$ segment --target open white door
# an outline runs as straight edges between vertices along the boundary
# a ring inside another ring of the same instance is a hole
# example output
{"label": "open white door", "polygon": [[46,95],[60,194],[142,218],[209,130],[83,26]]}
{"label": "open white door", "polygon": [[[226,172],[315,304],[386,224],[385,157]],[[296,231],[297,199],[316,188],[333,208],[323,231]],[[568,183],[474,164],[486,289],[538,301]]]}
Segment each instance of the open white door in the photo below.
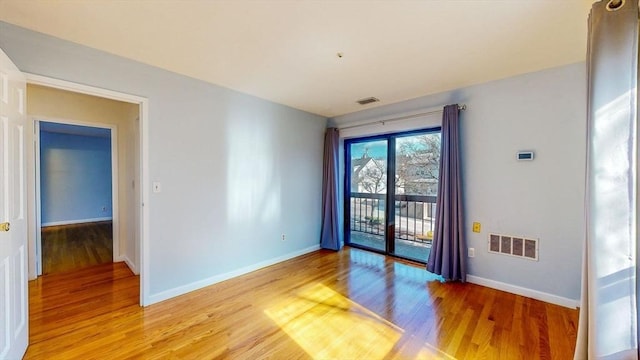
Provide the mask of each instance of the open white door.
{"label": "open white door", "polygon": [[28,308],[27,285],[27,236],[26,201],[26,184],[25,127],[26,123],[25,108],[26,84],[25,77],[0,48],[0,359],[19,359],[23,357],[28,345]]}

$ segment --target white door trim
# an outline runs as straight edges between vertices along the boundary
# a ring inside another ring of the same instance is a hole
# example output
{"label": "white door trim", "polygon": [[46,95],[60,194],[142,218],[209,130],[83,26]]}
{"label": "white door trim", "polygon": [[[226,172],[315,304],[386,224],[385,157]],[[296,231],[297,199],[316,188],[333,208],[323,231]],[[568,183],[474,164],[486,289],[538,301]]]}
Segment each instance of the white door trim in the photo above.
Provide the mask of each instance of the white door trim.
{"label": "white door trim", "polygon": [[[37,230],[42,228],[41,210],[40,153],[40,122],[47,122],[97,128],[106,129],[110,130],[111,161],[112,187],[111,205],[112,213],[112,233],[113,253],[112,257],[114,262],[119,261],[126,261],[124,256],[120,255],[120,244],[119,191],[119,173],[118,154],[117,125],[87,122],[76,120],[61,119],[35,115],[37,116],[29,116],[35,129],[34,134],[35,176],[35,227],[36,253],[35,257],[37,261],[36,274],[38,276],[42,275],[42,245],[41,232]],[[128,262],[129,268],[133,265]],[[132,271],[137,271],[133,267]],[[34,266],[30,265],[30,269]]]}
{"label": "white door trim", "polygon": [[[149,303],[150,286],[149,277],[149,210],[147,205],[149,197],[149,187],[147,186],[149,177],[149,153],[148,149],[149,139],[149,100],[144,97],[124,93],[66,81],[29,73],[24,73],[29,84],[39,85],[121,101],[139,105],[140,115],[139,113],[140,123],[139,133],[140,139],[140,165],[139,172],[140,184],[137,184],[140,190],[139,209],[139,215],[140,222],[137,226],[140,250],[138,254],[137,265],[140,276],[140,305],[144,306]],[[35,214],[30,214],[32,218]],[[31,209],[36,208],[33,205]]]}

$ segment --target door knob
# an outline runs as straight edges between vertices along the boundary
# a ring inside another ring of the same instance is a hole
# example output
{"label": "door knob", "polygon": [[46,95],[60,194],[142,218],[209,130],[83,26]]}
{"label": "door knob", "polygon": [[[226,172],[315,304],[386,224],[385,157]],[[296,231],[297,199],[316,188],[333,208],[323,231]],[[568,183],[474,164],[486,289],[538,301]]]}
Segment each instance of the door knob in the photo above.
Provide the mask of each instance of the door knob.
{"label": "door knob", "polygon": [[0,232],[8,232],[10,229],[10,223],[8,222],[3,222],[5,223],[0,223]]}

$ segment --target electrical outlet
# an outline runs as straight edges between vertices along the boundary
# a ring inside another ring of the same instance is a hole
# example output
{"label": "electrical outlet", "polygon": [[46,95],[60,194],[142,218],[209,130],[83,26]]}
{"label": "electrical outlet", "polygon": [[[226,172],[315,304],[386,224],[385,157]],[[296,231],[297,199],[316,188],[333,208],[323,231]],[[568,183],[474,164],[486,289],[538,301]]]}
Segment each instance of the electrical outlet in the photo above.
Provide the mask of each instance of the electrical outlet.
{"label": "electrical outlet", "polygon": [[473,224],[472,231],[476,233],[480,233],[481,231],[481,224],[478,222],[473,222]]}
{"label": "electrical outlet", "polygon": [[286,239],[286,235],[284,234],[282,234],[282,241],[285,241]]}
{"label": "electrical outlet", "polygon": [[472,258],[475,257],[475,249],[473,248],[468,248],[468,257]]}

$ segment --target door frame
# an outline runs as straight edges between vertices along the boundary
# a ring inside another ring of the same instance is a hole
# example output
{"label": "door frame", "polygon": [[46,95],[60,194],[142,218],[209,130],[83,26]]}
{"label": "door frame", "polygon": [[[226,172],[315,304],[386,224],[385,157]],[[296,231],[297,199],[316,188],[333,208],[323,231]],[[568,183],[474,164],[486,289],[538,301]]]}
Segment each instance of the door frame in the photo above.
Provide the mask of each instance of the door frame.
{"label": "door frame", "polygon": [[120,226],[119,215],[119,201],[118,184],[119,174],[117,129],[117,125],[86,122],[74,120],[51,118],[44,116],[30,116],[29,119],[34,127],[34,142],[35,170],[34,176],[35,188],[35,244],[36,276],[41,276],[43,263],[42,244],[41,227],[42,229],[41,214],[41,177],[40,138],[41,134],[40,125],[41,122],[46,122],[104,129],[110,129],[111,165],[111,178],[112,184],[111,189],[112,193],[111,198],[112,220],[112,258],[114,262],[124,260],[133,271],[136,272],[134,264],[130,264],[127,259],[120,256],[119,235]]}
{"label": "door frame", "polygon": [[[343,236],[347,245],[390,256],[397,257],[413,261],[419,261],[419,260],[402,257],[395,252],[395,215],[396,185],[395,181],[396,171],[396,139],[409,136],[424,134],[441,133],[441,125],[431,127],[414,129],[370,135],[356,136],[344,139],[343,146],[344,162],[345,166],[344,170],[343,217]],[[385,216],[384,233],[385,249],[383,250],[352,243],[350,238],[351,226],[351,145],[353,144],[384,140],[388,143],[386,152],[387,158],[386,178],[387,178],[385,198]]]}
{"label": "door frame", "polygon": [[[389,168],[389,163],[387,160],[386,174],[385,174],[387,181],[385,185],[386,189],[384,196],[385,206],[385,215],[384,232],[385,250],[367,247],[352,243],[350,238],[351,232],[351,223],[350,219],[351,213],[351,195],[352,191],[351,186],[351,144],[370,142],[383,140],[387,142],[386,155],[388,159],[391,155],[388,153],[390,146],[389,141],[391,141],[388,134],[382,134],[350,138],[344,140],[344,161],[345,165],[344,188],[345,189],[343,202],[344,206],[343,212],[344,216],[343,226],[344,230],[343,236],[347,245],[383,254],[392,255],[393,250],[389,246],[390,242],[388,241],[390,226],[394,226],[394,220],[389,217],[389,200],[393,195],[393,189],[389,187],[390,181],[395,185],[395,181],[388,178],[392,174]],[[393,236],[393,231],[390,235]]]}
{"label": "door frame", "polygon": [[[140,275],[140,306],[149,305],[150,283],[148,278],[149,270],[149,211],[148,207],[149,191],[148,183],[149,175],[149,102],[147,98],[139,96],[67,81],[30,73],[24,73],[28,84],[39,85],[94,96],[135,104],[139,105],[139,126],[138,130],[139,146],[139,161],[138,176],[140,180],[138,185],[139,193],[138,220],[135,229],[138,241],[137,257],[134,272]],[[35,234],[36,230],[35,223],[35,163],[35,146],[28,146],[27,160],[31,163],[27,165],[28,172],[28,203],[29,219],[28,228],[29,256],[29,279],[36,279],[35,254]],[[31,136],[34,136],[34,131],[30,131]]]}

